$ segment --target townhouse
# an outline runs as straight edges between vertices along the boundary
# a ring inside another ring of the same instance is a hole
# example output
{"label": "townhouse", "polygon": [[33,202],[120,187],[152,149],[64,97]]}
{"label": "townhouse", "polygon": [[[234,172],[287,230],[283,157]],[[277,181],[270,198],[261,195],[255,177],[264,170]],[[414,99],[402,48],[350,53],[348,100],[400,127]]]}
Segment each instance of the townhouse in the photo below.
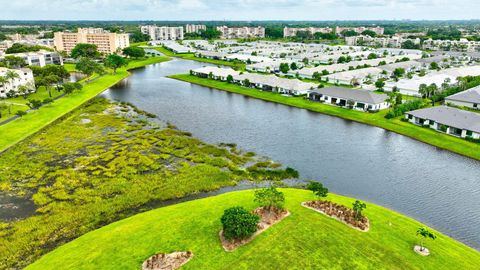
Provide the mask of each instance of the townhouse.
{"label": "townhouse", "polygon": [[330,104],[342,107],[346,107],[357,110],[364,111],[368,111],[372,112],[381,110],[389,108],[389,103],[387,102],[388,96],[384,94],[378,94],[365,90],[354,89],[341,87],[327,87],[325,88],[320,88],[310,91],[308,95],[308,98],[313,101],[323,102],[327,104]]}
{"label": "townhouse", "polygon": [[445,103],[455,105],[455,106],[466,107],[474,109],[480,109],[480,86],[479,86],[472,88],[455,94],[445,98]]}
{"label": "townhouse", "polygon": [[405,113],[405,117],[408,121],[417,125],[427,127],[456,137],[467,138],[480,139],[480,114],[446,106],[438,106],[411,111]]}

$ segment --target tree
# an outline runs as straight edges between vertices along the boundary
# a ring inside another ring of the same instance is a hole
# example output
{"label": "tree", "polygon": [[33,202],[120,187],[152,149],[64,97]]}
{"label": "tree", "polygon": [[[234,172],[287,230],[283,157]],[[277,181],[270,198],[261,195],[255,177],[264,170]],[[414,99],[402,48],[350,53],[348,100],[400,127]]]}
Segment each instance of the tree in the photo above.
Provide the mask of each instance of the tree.
{"label": "tree", "polygon": [[366,210],[366,204],[361,202],[362,201],[357,200],[351,205],[353,205],[353,209],[355,213],[355,219],[358,220],[362,217],[362,212],[365,208]]}
{"label": "tree", "polygon": [[280,66],[280,71],[285,74],[288,73],[288,72],[290,68],[288,64],[289,63],[281,63]]}
{"label": "tree", "polygon": [[384,91],[383,87],[385,86],[385,83],[383,79],[378,79],[375,83],[375,87],[376,87],[378,91]]}
{"label": "tree", "polygon": [[243,85],[247,87],[250,87],[250,81],[247,79],[246,78],[243,82]]}
{"label": "tree", "polygon": [[428,98],[429,96],[429,92],[428,92],[429,90],[426,84],[420,84],[419,87],[419,92],[422,96],[424,98]]}
{"label": "tree", "polygon": [[438,63],[434,62],[433,61],[430,65],[430,69],[435,70],[439,69],[439,67]]}
{"label": "tree", "polygon": [[127,47],[122,50],[123,54],[129,57],[136,58],[144,57],[145,55],[145,50],[142,48],[135,46],[129,46],[131,47]]}
{"label": "tree", "polygon": [[430,239],[434,240],[436,239],[436,235],[428,230],[426,227],[421,227],[416,231],[416,235],[421,237],[420,246],[420,251],[424,251],[425,250],[424,243],[425,240],[430,238]]}
{"label": "tree", "polygon": [[411,40],[407,40],[405,41],[401,44],[401,48],[406,49],[420,49],[420,44],[416,44]]}
{"label": "tree", "polygon": [[65,94],[69,94],[75,91],[76,90],[80,90],[84,87],[83,86],[81,83],[77,82],[67,82],[63,84],[63,92],[64,90]]}
{"label": "tree", "polygon": [[398,105],[402,104],[403,96],[402,94],[398,93],[397,92],[396,97],[395,104]]}
{"label": "tree", "polygon": [[60,79],[57,75],[50,75],[43,77],[43,82],[49,94],[49,97],[52,97],[51,92],[51,85],[55,83],[58,83]]}
{"label": "tree", "polygon": [[6,74],[5,72],[5,77],[7,80],[8,84],[12,85],[14,80],[20,78],[20,75],[16,72],[12,70],[7,70]]}
{"label": "tree", "polygon": [[297,70],[298,68],[296,63],[294,62],[293,61],[290,65],[290,69],[293,70]]}
{"label": "tree", "polygon": [[99,58],[100,54],[97,49],[97,45],[92,44],[80,43],[79,43],[72,49],[71,53],[71,57],[76,59],[81,58],[90,58],[94,59],[95,58]]}
{"label": "tree", "polygon": [[222,33],[214,28],[213,27],[209,27],[205,30],[201,30],[200,32],[200,36],[204,39],[215,39],[220,37]]}
{"label": "tree", "polygon": [[84,57],[83,57],[76,63],[75,68],[82,73],[88,76],[92,75],[97,69],[99,65],[94,61],[88,58]]}
{"label": "tree", "polygon": [[5,51],[6,54],[20,53],[27,52],[35,52],[41,50],[53,51],[52,50],[51,48],[50,48],[38,45],[31,45],[16,43],[15,42],[12,46]]}
{"label": "tree", "polygon": [[329,191],[328,188],[324,187],[322,183],[314,181],[308,182],[307,189],[312,191],[315,195],[321,198],[323,198],[327,197]]}
{"label": "tree", "polygon": [[314,72],[312,76],[313,79],[320,80],[322,75],[323,74],[321,74],[318,72]]}
{"label": "tree", "polygon": [[26,111],[20,110],[19,110],[14,114],[17,116],[22,117],[27,114]]}
{"label": "tree", "polygon": [[134,43],[149,41],[150,40],[150,36],[146,34],[144,34],[140,31],[137,30],[132,33],[131,32],[129,37],[131,42]]}
{"label": "tree", "polygon": [[30,89],[29,86],[25,85],[20,85],[18,88],[17,92],[21,95],[22,95],[25,100],[27,98],[29,93],[30,93]]}
{"label": "tree", "polygon": [[27,103],[27,107],[28,105],[30,109],[37,109],[42,106],[42,104],[41,100],[32,99]]}
{"label": "tree", "polygon": [[22,57],[19,57],[11,55],[7,55],[1,60],[0,61],[0,66],[2,66],[2,65],[8,68],[19,68],[24,67],[27,65],[25,61]]}
{"label": "tree", "polygon": [[342,30],[342,35],[345,37],[358,36],[358,33],[356,31],[352,30],[344,30],[343,32]]}
{"label": "tree", "polygon": [[254,195],[255,199],[253,200],[260,205],[260,206],[265,207],[270,210],[274,209],[272,208],[282,209],[285,201],[285,198],[283,193],[279,191],[274,187],[269,187],[271,188],[267,188],[259,189],[255,190]]}
{"label": "tree", "polygon": [[378,58],[377,54],[374,53],[370,53],[367,57],[369,59],[374,59]]}
{"label": "tree", "polygon": [[226,79],[228,83],[232,83],[233,81],[233,76],[229,74]]}
{"label": "tree", "polygon": [[127,63],[126,59],[116,54],[111,54],[107,56],[104,62],[105,66],[113,69],[113,74],[116,74],[116,70],[121,67],[127,65]]}
{"label": "tree", "polygon": [[249,237],[254,234],[257,230],[257,226],[260,220],[259,216],[251,213],[242,207],[236,206],[225,210],[223,215],[221,218],[221,222],[223,226],[223,235],[227,240],[238,239],[244,239]]}
{"label": "tree", "polygon": [[393,72],[394,76],[398,78],[403,76],[405,73],[405,69],[403,68],[395,68]]}
{"label": "tree", "polygon": [[371,37],[375,37],[377,36],[376,32],[366,29],[368,30],[366,30],[361,33],[362,35],[366,35]]}

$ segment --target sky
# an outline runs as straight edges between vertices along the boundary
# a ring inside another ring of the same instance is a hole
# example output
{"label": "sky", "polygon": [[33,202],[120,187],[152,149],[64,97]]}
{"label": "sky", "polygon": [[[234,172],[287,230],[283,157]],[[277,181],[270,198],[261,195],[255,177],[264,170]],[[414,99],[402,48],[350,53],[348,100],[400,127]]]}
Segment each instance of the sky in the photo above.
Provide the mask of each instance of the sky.
{"label": "sky", "polygon": [[200,20],[207,21],[264,20],[313,20],[317,21],[328,20],[396,20],[409,19],[413,20],[480,19],[480,0],[345,0],[341,1],[337,0],[0,0],[0,20]]}

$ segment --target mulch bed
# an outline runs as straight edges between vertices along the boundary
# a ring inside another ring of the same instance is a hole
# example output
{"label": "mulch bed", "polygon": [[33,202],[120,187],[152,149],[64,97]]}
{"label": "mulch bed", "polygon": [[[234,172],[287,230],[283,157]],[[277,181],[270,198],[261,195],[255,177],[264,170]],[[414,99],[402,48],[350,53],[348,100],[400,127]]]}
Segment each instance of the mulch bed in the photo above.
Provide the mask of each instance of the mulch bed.
{"label": "mulch bed", "polygon": [[253,211],[253,213],[259,215],[261,219],[257,227],[257,231],[253,235],[248,238],[235,240],[228,240],[224,238],[223,233],[223,229],[219,234],[220,239],[223,247],[225,251],[232,251],[241,246],[246,244],[250,242],[258,235],[266,230],[270,227],[284,219],[286,217],[290,215],[290,214],[287,210],[283,209],[272,208],[268,209],[263,207],[259,207]]}
{"label": "mulch bed", "polygon": [[174,270],[179,268],[185,264],[193,257],[193,253],[189,251],[184,252],[175,252],[168,254],[162,253],[154,255],[147,259],[142,265],[142,270]]}
{"label": "mulch bed", "polygon": [[353,228],[357,229],[363,232],[369,231],[369,219],[363,216],[358,219],[360,220],[355,220],[355,212],[351,209],[343,205],[337,204],[330,201],[325,201],[319,200],[317,201],[313,201],[303,202],[302,205],[303,206],[326,215],[330,217],[334,218],[348,225]]}

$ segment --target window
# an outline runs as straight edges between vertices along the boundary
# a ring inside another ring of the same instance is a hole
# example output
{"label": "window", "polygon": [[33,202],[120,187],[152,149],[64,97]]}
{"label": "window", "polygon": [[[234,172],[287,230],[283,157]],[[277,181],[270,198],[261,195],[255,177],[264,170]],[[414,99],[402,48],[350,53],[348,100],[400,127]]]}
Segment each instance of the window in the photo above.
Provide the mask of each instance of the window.
{"label": "window", "polygon": [[466,136],[472,136],[473,134],[473,132],[469,130],[466,131]]}

